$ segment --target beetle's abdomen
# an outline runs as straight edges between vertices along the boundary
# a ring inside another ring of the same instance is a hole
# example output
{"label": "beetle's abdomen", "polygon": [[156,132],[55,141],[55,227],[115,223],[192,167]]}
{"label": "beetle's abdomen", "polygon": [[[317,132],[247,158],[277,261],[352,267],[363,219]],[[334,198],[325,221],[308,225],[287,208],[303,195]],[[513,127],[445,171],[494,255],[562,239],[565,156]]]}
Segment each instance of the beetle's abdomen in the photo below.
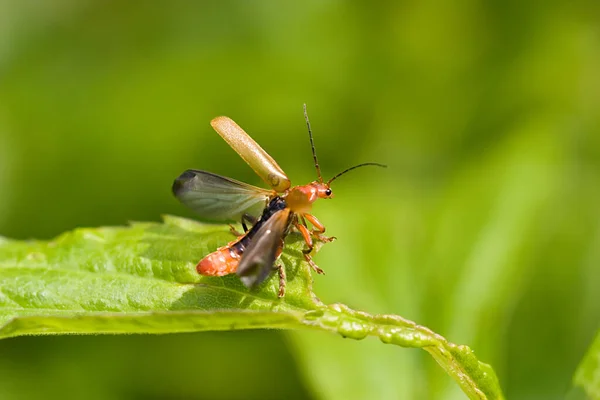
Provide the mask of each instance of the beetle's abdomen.
{"label": "beetle's abdomen", "polygon": [[243,251],[239,252],[236,246],[227,245],[204,257],[197,265],[196,269],[199,274],[207,276],[222,276],[235,273]]}
{"label": "beetle's abdomen", "polygon": [[271,200],[269,204],[265,209],[259,221],[244,235],[236,240],[231,242],[212,253],[204,257],[197,265],[196,269],[199,274],[207,276],[222,276],[234,273],[236,272],[239,262],[245,250],[261,226],[273,215],[277,212],[287,207],[285,200],[280,197],[276,197]]}

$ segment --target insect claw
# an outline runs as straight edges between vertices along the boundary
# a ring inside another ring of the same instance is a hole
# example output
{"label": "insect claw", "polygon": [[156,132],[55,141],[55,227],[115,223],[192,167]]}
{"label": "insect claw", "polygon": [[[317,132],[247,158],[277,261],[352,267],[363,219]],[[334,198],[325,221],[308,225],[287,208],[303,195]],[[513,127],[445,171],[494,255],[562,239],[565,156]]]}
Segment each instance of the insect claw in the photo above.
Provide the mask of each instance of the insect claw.
{"label": "insect claw", "polygon": [[334,241],[338,239],[334,236],[328,237],[318,235],[320,236],[316,236],[317,240],[327,243],[333,242]]}
{"label": "insect claw", "polygon": [[322,269],[315,265],[313,268],[315,272],[319,274],[324,275],[325,273]]}

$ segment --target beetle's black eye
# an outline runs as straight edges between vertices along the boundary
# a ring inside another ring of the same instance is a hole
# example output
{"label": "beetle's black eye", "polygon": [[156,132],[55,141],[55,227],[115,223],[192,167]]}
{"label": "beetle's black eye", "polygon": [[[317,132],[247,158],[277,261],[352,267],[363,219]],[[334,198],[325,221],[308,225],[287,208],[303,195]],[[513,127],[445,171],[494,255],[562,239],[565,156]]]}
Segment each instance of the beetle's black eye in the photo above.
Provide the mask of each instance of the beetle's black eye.
{"label": "beetle's black eye", "polygon": [[329,196],[332,194],[332,190],[330,189],[326,189],[325,193],[328,197]]}

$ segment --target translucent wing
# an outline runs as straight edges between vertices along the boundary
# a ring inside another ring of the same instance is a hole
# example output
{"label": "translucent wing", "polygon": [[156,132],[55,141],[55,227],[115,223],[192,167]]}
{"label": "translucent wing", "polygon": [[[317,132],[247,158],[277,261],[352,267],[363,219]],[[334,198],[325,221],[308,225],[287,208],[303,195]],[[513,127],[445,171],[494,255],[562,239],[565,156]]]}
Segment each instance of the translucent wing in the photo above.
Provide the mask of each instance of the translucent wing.
{"label": "translucent wing", "polygon": [[255,217],[259,217],[269,198],[273,196],[274,192],[205,171],[195,170],[187,170],[174,181],[172,188],[174,195],[185,205],[197,213],[204,219],[211,221],[228,222],[239,222],[245,213]]}
{"label": "translucent wing", "polygon": [[211,122],[211,126],[246,162],[257,174],[263,180],[277,192],[282,192],[289,188],[291,184],[290,180],[270,155],[264,150],[238,125],[234,121],[227,117],[222,116],[214,118]]}
{"label": "translucent wing", "polygon": [[289,225],[290,209],[287,208],[277,212],[267,220],[267,221],[258,231],[244,253],[237,269],[237,274],[245,285],[250,288],[254,287],[264,281],[273,270],[273,265],[277,257],[282,246],[282,241],[284,238]]}

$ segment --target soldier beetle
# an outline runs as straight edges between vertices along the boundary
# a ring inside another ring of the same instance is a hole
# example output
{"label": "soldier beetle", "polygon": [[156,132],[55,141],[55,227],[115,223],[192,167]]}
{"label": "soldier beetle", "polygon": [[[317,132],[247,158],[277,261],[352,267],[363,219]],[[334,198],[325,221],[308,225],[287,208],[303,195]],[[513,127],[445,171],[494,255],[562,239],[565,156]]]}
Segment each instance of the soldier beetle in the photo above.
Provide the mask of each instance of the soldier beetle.
{"label": "soldier beetle", "polygon": [[[386,166],[378,163],[363,163],[342,171],[326,182],[323,179],[317,158],[309,119],[304,104],[304,114],[308,130],[314,162],[318,179],[306,185],[291,187],[291,181],[271,156],[256,143],[249,135],[230,118],[222,116],[213,119],[210,124],[272,190],[268,190],[202,170],[186,170],[174,182],[172,188],[174,195],[185,205],[207,220],[222,222],[241,222],[245,233],[239,234],[232,230],[238,238],[204,257],[197,265],[198,273],[208,276],[220,276],[236,273],[247,287],[252,288],[264,281],[274,269],[279,269],[279,298],[285,294],[285,269],[274,264],[282,251],[285,237],[292,228],[300,232],[306,244],[302,254],[315,273],[323,274],[310,255],[315,241],[330,242],[336,238],[324,236],[325,227],[311,212],[312,204],[318,199],[328,199],[333,197],[331,183],[342,175],[354,169],[365,166]],[[247,222],[253,225],[247,229]],[[307,222],[313,226],[309,228]]]}

